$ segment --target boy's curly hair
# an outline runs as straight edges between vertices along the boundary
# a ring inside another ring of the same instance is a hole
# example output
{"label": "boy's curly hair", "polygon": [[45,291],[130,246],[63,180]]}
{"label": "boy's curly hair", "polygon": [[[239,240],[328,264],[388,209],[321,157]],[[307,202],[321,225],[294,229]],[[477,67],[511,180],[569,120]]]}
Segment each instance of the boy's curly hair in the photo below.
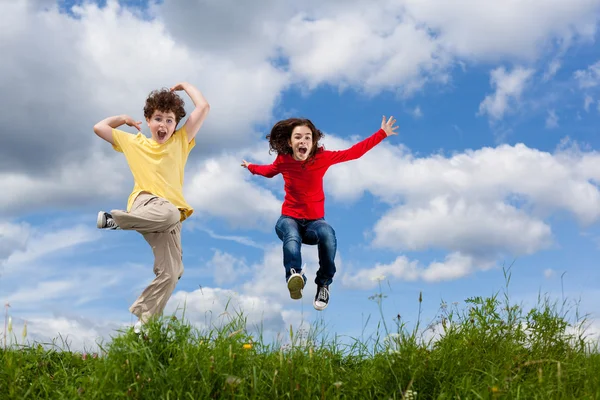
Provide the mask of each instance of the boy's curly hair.
{"label": "boy's curly hair", "polygon": [[186,114],[184,107],[184,101],[179,95],[166,88],[158,90],[154,90],[149,94],[144,107],[144,115],[148,120],[153,114],[157,110],[164,112],[172,112],[175,114],[176,126]]}
{"label": "boy's curly hair", "polygon": [[303,118],[290,118],[288,119],[279,121],[275,124],[266,138],[269,142],[270,147],[269,154],[272,150],[278,154],[292,154],[293,151],[289,144],[293,130],[298,126],[306,126],[312,131],[313,146],[306,162],[313,158],[317,151],[319,146],[319,141],[324,135],[321,131],[317,129],[311,120]]}

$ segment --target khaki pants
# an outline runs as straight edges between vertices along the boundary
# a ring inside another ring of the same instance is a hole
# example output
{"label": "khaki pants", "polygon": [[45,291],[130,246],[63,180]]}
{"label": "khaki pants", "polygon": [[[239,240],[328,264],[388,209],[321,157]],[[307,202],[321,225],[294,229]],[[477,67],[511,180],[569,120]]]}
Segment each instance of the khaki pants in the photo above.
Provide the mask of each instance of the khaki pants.
{"label": "khaki pants", "polygon": [[139,318],[144,324],[151,317],[162,313],[184,270],[182,258],[180,211],[167,200],[147,193],[141,193],[135,200],[129,213],[121,210],[112,210],[111,215],[122,230],[134,230],[140,233],[152,248],[154,255],[154,270],[155,278],[131,306],[129,310]]}

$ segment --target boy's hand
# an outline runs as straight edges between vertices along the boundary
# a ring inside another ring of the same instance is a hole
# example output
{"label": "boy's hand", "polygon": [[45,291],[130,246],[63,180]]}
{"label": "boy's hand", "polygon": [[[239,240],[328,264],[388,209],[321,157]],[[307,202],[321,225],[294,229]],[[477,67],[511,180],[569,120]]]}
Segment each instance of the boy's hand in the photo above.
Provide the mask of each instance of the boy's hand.
{"label": "boy's hand", "polygon": [[141,121],[136,121],[132,118],[128,116],[124,116],[125,121],[123,122],[127,125],[131,127],[135,127],[138,131],[141,131]]}
{"label": "boy's hand", "polygon": [[386,121],[386,117],[384,116],[383,115],[382,120],[381,127],[385,132],[387,136],[399,134],[395,131],[398,129],[398,126],[394,126],[394,125],[396,121],[392,116]]}
{"label": "boy's hand", "polygon": [[182,83],[178,83],[169,89],[172,91],[178,91],[185,90],[185,86],[187,85],[187,82],[180,82]]}
{"label": "boy's hand", "polygon": [[241,166],[245,168],[249,168],[247,167],[251,164],[245,160],[242,160],[242,162]]}

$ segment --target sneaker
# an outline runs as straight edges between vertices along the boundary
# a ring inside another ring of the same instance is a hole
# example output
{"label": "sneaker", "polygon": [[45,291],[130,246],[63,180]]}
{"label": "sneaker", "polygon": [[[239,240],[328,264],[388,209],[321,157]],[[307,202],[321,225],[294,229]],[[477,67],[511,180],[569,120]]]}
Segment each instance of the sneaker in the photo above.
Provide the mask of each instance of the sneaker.
{"label": "sneaker", "polygon": [[102,229],[119,230],[120,228],[115,221],[112,216],[112,215],[106,212],[101,211],[98,213],[97,220],[97,228]]}
{"label": "sneaker", "polygon": [[328,285],[323,286],[319,285],[317,286],[317,290],[313,304],[314,308],[319,311],[323,310],[327,307],[329,300],[329,292]]}
{"label": "sneaker", "polygon": [[291,298],[296,300],[302,298],[302,290],[305,284],[305,280],[304,276],[292,269],[291,274],[287,282],[288,289],[290,293]]}
{"label": "sneaker", "polygon": [[133,329],[134,333],[139,334],[142,332],[143,325],[141,320],[139,320],[134,324]]}

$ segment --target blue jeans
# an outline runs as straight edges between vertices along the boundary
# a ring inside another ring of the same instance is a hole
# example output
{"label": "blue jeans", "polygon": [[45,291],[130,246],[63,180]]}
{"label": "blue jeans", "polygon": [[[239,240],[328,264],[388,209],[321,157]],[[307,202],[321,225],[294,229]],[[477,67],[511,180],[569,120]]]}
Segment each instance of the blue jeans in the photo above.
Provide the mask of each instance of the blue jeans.
{"label": "blue jeans", "polygon": [[277,235],[283,243],[283,261],[286,272],[286,280],[290,277],[292,268],[299,274],[302,268],[301,249],[301,244],[312,245],[318,245],[319,263],[320,267],[316,274],[315,283],[318,285],[331,285],[336,269],[334,260],[337,248],[337,240],[333,228],[322,218],[314,220],[298,219],[289,216],[281,215],[276,224],[275,229]]}

